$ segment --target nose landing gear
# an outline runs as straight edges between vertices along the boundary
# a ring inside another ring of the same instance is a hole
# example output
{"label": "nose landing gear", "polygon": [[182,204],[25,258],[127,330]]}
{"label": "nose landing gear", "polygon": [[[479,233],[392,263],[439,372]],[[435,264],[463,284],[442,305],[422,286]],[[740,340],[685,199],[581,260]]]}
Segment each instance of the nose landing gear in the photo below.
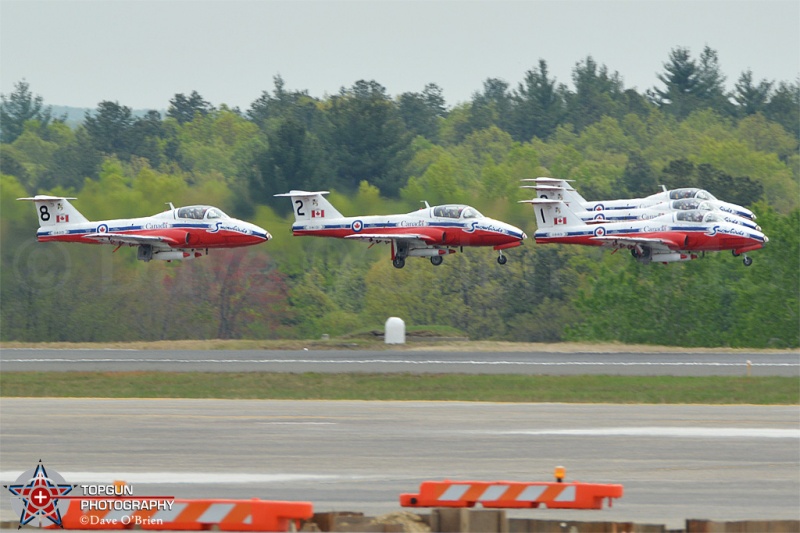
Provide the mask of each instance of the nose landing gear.
{"label": "nose landing gear", "polygon": [[[753,262],[752,258],[751,258],[744,254],[743,258],[743,262],[744,266],[749,267]],[[732,250],[732,254],[734,257],[738,257],[743,254],[736,251],[737,250]]]}

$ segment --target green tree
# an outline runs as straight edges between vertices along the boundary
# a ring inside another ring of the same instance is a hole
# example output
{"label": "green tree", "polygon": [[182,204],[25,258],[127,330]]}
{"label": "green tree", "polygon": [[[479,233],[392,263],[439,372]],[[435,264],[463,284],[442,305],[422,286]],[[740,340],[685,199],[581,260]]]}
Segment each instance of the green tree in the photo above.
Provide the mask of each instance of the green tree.
{"label": "green tree", "polygon": [[131,131],[134,121],[131,108],[121,105],[117,102],[103,101],[98,104],[97,111],[93,115],[90,111],[85,112],[84,125],[95,150],[106,155],[116,155],[124,160],[129,159],[132,153],[131,146]]}
{"label": "green tree", "polygon": [[40,180],[36,184],[36,189],[45,190],[50,190],[56,187],[62,187],[76,191],[80,189],[86,179],[97,179],[100,167],[103,160],[103,155],[95,149],[93,142],[86,129],[82,127],[77,129],[72,140],[64,145],[59,146],[58,150],[53,154],[53,164],[40,176]]}
{"label": "green tree", "polygon": [[12,143],[23,133],[26,121],[36,120],[41,128],[46,128],[52,119],[51,106],[44,108],[43,99],[39,94],[35,96],[31,93],[29,84],[23,80],[14,84],[14,90],[10,95],[0,94],[0,143]]}
{"label": "green tree", "polygon": [[158,167],[164,160],[162,145],[167,133],[163,123],[159,112],[150,109],[143,117],[135,118],[129,133],[131,154],[148,160],[151,166]]}
{"label": "green tree", "polygon": [[786,130],[790,132],[798,139],[800,139],[800,78],[793,83],[781,82],[776,89],[767,105],[764,113],[767,118],[782,125]]}
{"label": "green tree", "polygon": [[557,86],[555,78],[550,79],[548,75],[547,63],[540,58],[537,70],[531,69],[525,73],[525,78],[513,95],[514,105],[513,126],[510,132],[517,141],[522,142],[529,141],[535,136],[541,139],[546,139],[551,136],[566,114],[565,95],[566,89],[563,85]]}
{"label": "green tree", "polygon": [[652,101],[662,109],[680,118],[685,118],[693,111],[699,107],[699,97],[702,92],[703,88],[698,67],[687,48],[679,47],[671,50],[669,61],[663,65],[665,73],[658,75],[658,79],[665,85],[664,89],[655,88],[649,95]]}
{"label": "green tree", "polygon": [[360,80],[349,89],[342,89],[339,94],[330,98],[330,106],[326,113],[330,123],[325,139],[337,176],[336,184],[353,191],[361,181],[366,181],[378,187],[384,196],[396,196],[406,180],[405,167],[410,158],[409,150],[412,137],[406,128],[395,105],[387,95],[384,87],[373,81]]}
{"label": "green tree", "polygon": [[477,92],[473,95],[468,122],[469,129],[465,134],[469,134],[495,126],[507,132],[514,130],[512,117],[513,109],[512,95],[509,91],[509,85],[506,81],[496,78],[488,78],[483,82],[483,92]]}
{"label": "green tree", "polygon": [[273,77],[274,87],[272,95],[267,91],[263,91],[261,96],[253,102],[246,113],[247,117],[265,131],[271,131],[279,124],[285,121],[290,120],[301,123],[308,131],[318,132],[325,119],[320,107],[320,102],[309,96],[307,91],[289,91],[285,89],[285,82],[280,75]]}
{"label": "green tree", "polygon": [[653,194],[659,190],[659,186],[658,177],[650,165],[645,159],[640,152],[632,152],[629,156],[621,180],[620,184],[623,190],[633,197],[644,197]]}
{"label": "green tree", "polygon": [[705,46],[700,56],[700,61],[698,67],[699,93],[702,106],[714,109],[719,114],[733,114],[734,110],[729,100],[725,90],[725,77],[720,69],[717,52],[709,47]]}
{"label": "green tree", "polygon": [[325,157],[318,139],[306,129],[304,125],[291,117],[282,121],[276,130],[267,133],[267,146],[255,154],[253,169],[250,179],[255,199],[261,203],[272,206],[281,213],[285,214],[289,212],[291,206],[283,198],[277,199],[273,195],[287,192],[291,189],[316,189],[325,187],[324,181]]}
{"label": "green tree", "polygon": [[621,108],[618,102],[622,97],[623,88],[621,79],[618,73],[609,74],[608,68],[604,65],[598,66],[592,57],[588,56],[584,61],[578,62],[573,70],[573,82],[575,86],[575,93],[569,93],[566,99],[567,107],[567,115],[565,120],[571,123],[579,133],[588,126],[597,122],[604,116],[616,117],[620,115]]}
{"label": "green tree", "polygon": [[447,115],[447,110],[441,88],[435,84],[427,84],[422,93],[413,93],[409,92],[401,94],[398,99],[398,109],[407,129],[416,135],[420,135],[433,142],[437,142],[439,138],[439,130],[441,122]]}
{"label": "green tree", "polygon": [[214,107],[208,102],[196,91],[192,91],[191,95],[188,97],[181,93],[176,94],[170,101],[169,107],[167,111],[167,117],[174,118],[179,124],[183,124],[193,121],[196,115],[205,116],[214,111]]}
{"label": "green tree", "polygon": [[769,100],[773,83],[766,80],[761,80],[758,84],[754,84],[753,79],[752,71],[748,69],[747,71],[743,72],[735,85],[735,90],[733,94],[733,98],[736,103],[737,109],[737,115],[741,117],[753,115],[764,111]]}

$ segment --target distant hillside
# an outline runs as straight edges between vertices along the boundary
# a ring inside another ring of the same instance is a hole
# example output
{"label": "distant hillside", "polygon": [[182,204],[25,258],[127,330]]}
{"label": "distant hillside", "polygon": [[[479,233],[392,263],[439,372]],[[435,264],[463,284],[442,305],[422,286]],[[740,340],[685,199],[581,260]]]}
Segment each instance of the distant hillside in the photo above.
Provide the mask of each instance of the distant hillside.
{"label": "distant hillside", "polygon": [[[96,108],[87,108],[52,105],[52,117],[57,118],[65,117],[65,123],[71,127],[75,127],[81,124],[85,117],[86,112],[95,112]],[[143,117],[150,109],[132,109],[132,115],[136,117]],[[164,117],[167,112],[164,110],[156,110]]]}

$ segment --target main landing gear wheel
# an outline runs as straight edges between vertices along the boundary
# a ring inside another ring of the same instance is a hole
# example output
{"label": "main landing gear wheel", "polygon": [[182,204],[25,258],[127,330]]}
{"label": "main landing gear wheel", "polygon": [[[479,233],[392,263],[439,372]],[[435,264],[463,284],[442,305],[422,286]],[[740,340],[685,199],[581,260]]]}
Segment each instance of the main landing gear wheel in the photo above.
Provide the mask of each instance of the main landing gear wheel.
{"label": "main landing gear wheel", "polygon": [[507,263],[507,257],[501,254],[501,255],[498,256],[497,260],[498,264],[503,265]]}
{"label": "main landing gear wheel", "polygon": [[431,263],[435,266],[440,266],[443,262],[443,257],[441,256],[431,256],[430,259]]}
{"label": "main landing gear wheel", "polygon": [[393,266],[396,268],[400,269],[404,267],[405,263],[405,262],[404,258],[398,258],[400,257],[393,259]]}
{"label": "main landing gear wheel", "polygon": [[752,263],[753,261],[751,257],[746,256],[743,258],[743,262],[744,266],[749,267]]}

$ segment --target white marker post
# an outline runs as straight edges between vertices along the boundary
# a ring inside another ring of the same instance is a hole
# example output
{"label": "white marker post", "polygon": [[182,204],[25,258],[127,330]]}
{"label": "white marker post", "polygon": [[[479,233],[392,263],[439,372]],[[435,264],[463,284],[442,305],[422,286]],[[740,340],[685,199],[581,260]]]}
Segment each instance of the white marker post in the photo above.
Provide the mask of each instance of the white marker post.
{"label": "white marker post", "polygon": [[389,317],[385,324],[385,344],[405,344],[405,325],[403,320],[397,317]]}

